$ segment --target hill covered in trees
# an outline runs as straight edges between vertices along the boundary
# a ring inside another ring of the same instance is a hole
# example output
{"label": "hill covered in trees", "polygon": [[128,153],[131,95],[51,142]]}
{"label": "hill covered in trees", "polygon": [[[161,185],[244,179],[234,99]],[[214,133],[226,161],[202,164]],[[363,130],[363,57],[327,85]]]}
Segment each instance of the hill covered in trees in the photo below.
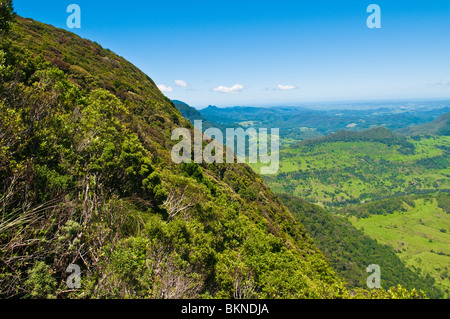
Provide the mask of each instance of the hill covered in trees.
{"label": "hill covered in trees", "polygon": [[184,118],[190,122],[192,124],[194,124],[194,121],[202,121],[203,129],[203,131],[207,129],[212,127],[221,129],[223,132],[225,127],[222,125],[217,123],[213,123],[209,121],[204,117],[201,115],[199,111],[185,103],[181,101],[175,100],[172,101],[172,102]]}
{"label": "hill covered in trees", "polygon": [[447,192],[438,194],[413,195],[398,197],[386,200],[351,206],[341,209],[338,213],[348,217],[352,224],[366,234],[384,245],[388,245],[394,249],[398,257],[411,269],[423,276],[432,277],[441,291],[445,293],[445,299],[450,297],[450,235],[450,225],[449,204],[450,196]]}
{"label": "hill covered in trees", "polygon": [[[232,127],[236,126],[260,128],[279,128],[282,146],[287,146],[295,144],[302,140],[324,137],[340,131],[359,132],[375,129],[374,133],[384,134],[379,128],[383,127],[393,131],[414,125],[427,123],[444,114],[449,112],[448,102],[428,102],[423,104],[417,103],[371,103],[367,105],[361,103],[346,105],[328,105],[326,109],[324,105],[308,105],[304,107],[247,107],[241,106],[222,108],[212,106],[199,110],[200,115],[212,122]],[[345,133],[348,137],[349,133]]]}
{"label": "hill covered in trees", "polygon": [[[124,59],[92,42],[65,31],[28,19],[17,17],[8,36],[2,35],[0,46],[0,205],[1,209],[0,266],[0,293],[1,297],[148,298],[296,298],[332,298],[348,296],[348,292],[301,225],[281,203],[260,178],[246,165],[201,165],[193,164],[175,165],[170,159],[172,129],[179,127],[192,128],[168,99],[162,95],[152,80]],[[75,291],[66,288],[67,269],[72,263],[81,266],[82,285]]]}
{"label": "hill covered in trees", "polygon": [[415,137],[420,136],[450,136],[450,112],[439,117],[432,122],[420,125],[416,125],[405,128],[398,130],[399,133]]}
{"label": "hill covered in trees", "polygon": [[299,142],[297,146],[310,146],[319,145],[324,143],[343,142],[375,142],[384,144],[388,146],[400,146],[399,151],[406,154],[410,154],[414,152],[414,145],[403,136],[395,133],[384,127],[378,127],[372,129],[360,132],[354,132],[343,130],[337,132],[323,137],[310,139]]}

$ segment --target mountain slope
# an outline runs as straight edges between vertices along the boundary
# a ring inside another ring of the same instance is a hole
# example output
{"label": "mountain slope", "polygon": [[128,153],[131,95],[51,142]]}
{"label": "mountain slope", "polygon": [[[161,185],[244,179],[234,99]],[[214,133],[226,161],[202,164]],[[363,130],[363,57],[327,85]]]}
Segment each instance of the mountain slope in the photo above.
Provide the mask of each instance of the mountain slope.
{"label": "mountain slope", "polygon": [[206,121],[206,120],[199,112],[199,111],[185,103],[181,101],[176,100],[172,100],[173,103],[178,110],[184,118],[189,119],[193,124],[193,120],[199,120]]}
{"label": "mountain slope", "polygon": [[398,130],[398,132],[405,135],[414,136],[422,136],[426,135],[431,136],[435,135],[440,136],[450,136],[450,112],[439,117],[433,121],[425,124],[412,126],[404,129]]}
{"label": "mountain slope", "polygon": [[206,118],[201,115],[199,111],[185,103],[181,101],[175,100],[172,101],[172,102],[184,118],[188,120],[192,124],[194,124],[194,121],[202,121],[203,129],[204,130],[214,127],[214,128],[218,128],[224,131],[224,126],[220,124],[210,122]]}
{"label": "mountain slope", "polygon": [[[192,128],[168,99],[162,95],[150,78],[124,59],[92,42],[65,31],[28,19],[18,17],[9,37],[0,41],[0,205],[2,212],[0,246],[0,295],[4,297],[187,298],[211,297],[222,298],[324,298],[345,297],[349,294],[304,229],[257,175],[246,165],[219,164],[215,165],[173,164],[170,152],[176,141],[170,140],[173,129],[179,127]],[[72,263],[81,267],[81,289],[73,291],[66,288],[67,269]]]}

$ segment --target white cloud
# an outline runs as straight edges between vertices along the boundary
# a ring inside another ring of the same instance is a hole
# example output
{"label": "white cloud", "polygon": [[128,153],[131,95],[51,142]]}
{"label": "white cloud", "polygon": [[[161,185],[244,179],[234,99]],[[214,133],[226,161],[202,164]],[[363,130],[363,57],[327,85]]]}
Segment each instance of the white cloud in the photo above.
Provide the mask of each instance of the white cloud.
{"label": "white cloud", "polygon": [[244,88],[243,86],[239,84],[236,84],[231,87],[221,86],[218,87],[213,89],[213,91],[217,92],[228,93],[236,93],[241,92]]}
{"label": "white cloud", "polygon": [[450,86],[450,81],[448,81],[440,80],[439,82],[429,83],[428,84],[428,85],[433,86]]}
{"label": "white cloud", "polygon": [[278,84],[277,89],[280,90],[292,90],[297,89],[297,87],[292,85],[286,85]]}
{"label": "white cloud", "polygon": [[165,84],[161,84],[156,86],[163,92],[173,92],[173,88],[171,86],[163,85]]}
{"label": "white cloud", "polygon": [[188,86],[187,82],[186,82],[182,80],[175,80],[175,84],[179,87],[184,87],[184,88],[188,87]]}

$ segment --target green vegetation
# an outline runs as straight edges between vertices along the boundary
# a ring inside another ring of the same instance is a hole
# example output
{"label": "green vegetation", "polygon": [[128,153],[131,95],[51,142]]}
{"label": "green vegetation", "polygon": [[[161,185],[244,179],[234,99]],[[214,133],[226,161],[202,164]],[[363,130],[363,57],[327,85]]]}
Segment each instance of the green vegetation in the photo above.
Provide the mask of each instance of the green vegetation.
{"label": "green vegetation", "polygon": [[[274,191],[299,196],[328,209],[328,212],[308,214],[312,209],[296,200],[283,199],[286,205],[304,225],[339,275],[347,279],[350,285],[361,286],[359,279],[363,272],[352,264],[360,265],[383,255],[380,265],[384,264],[386,279],[392,285],[398,280],[407,287],[423,287],[430,296],[449,295],[448,269],[449,243],[449,198],[448,194],[450,183],[449,156],[450,138],[447,134],[418,136],[411,138],[394,133],[382,128],[361,132],[340,132],[321,138],[303,141],[292,147],[280,151],[280,171],[277,175],[264,177]],[[354,231],[345,218],[349,218],[358,231]],[[433,123],[442,123],[442,118]],[[341,218],[335,217],[333,213],[339,214]],[[442,293],[437,292],[437,287]]]}
{"label": "green vegetation", "polygon": [[450,112],[441,116],[432,122],[420,125],[416,125],[402,129],[398,131],[403,134],[415,137],[426,136],[450,136]]}
{"label": "green vegetation", "polygon": [[448,194],[440,193],[436,198],[438,205],[442,210],[448,214],[450,214],[450,197]]}
{"label": "green vegetation", "polygon": [[351,216],[351,222],[365,233],[385,245],[389,245],[395,249],[399,257],[411,268],[424,275],[433,277],[438,285],[449,298],[450,280],[449,276],[450,254],[450,214],[441,208],[442,202],[446,201],[448,210],[449,194],[440,194],[437,199],[432,195],[411,196],[397,200],[401,203],[402,209],[394,209],[386,216],[376,214],[368,216],[357,214],[353,215],[352,213],[367,209],[359,205],[343,211]]}
{"label": "green vegetation", "polygon": [[[330,106],[337,108],[328,110],[302,107],[243,107],[239,106],[227,108],[220,108],[213,106],[200,110],[200,115],[211,122],[230,127],[238,126],[260,128],[280,128],[281,146],[286,147],[303,140],[323,137],[342,130],[357,132],[379,127],[384,127],[390,130],[402,130],[413,125],[426,123],[434,120],[438,117],[449,112],[448,102],[428,102],[424,105],[397,103],[393,102],[385,104],[370,104],[366,105],[359,103],[354,105]],[[323,104],[318,106],[323,108]]]}
{"label": "green vegetation", "polygon": [[[1,39],[0,50],[0,296],[34,298],[344,298],[350,295],[302,226],[281,203],[258,176],[246,165],[175,165],[170,159],[170,150],[176,141],[171,141],[171,131],[178,126],[193,129],[168,99],[164,97],[149,78],[128,62],[96,44],[69,33],[38,22],[18,17],[9,37]],[[74,263],[81,267],[82,286],[78,291],[66,288],[67,267]],[[391,296],[391,292],[379,291],[376,296]],[[410,297],[423,297],[412,290]],[[398,296],[405,292],[399,288]]]}
{"label": "green vegetation", "polygon": [[293,146],[294,149],[297,146],[308,146],[312,147],[316,145],[321,145],[325,143],[344,142],[349,143],[353,142],[376,143],[380,143],[389,146],[399,146],[399,151],[404,154],[410,154],[414,152],[414,144],[408,141],[406,137],[392,132],[386,128],[382,127],[378,127],[367,131],[358,132],[342,131],[324,137],[306,140],[301,142],[297,145]]}
{"label": "green vegetation", "polygon": [[[268,188],[261,178],[245,165],[205,164],[174,165],[169,153],[176,141],[171,141],[171,132],[177,127],[194,128],[181,115],[172,102],[162,95],[152,80],[124,59],[92,42],[82,39],[71,33],[18,16],[8,35],[0,39],[0,294],[4,298],[425,298],[417,289],[407,290],[401,286],[370,291],[358,289],[351,294],[315,245],[303,226]],[[81,266],[81,289],[68,289],[66,269],[71,263]]]}
{"label": "green vegetation", "polygon": [[1,36],[5,35],[3,34],[9,31],[11,27],[11,23],[15,16],[15,15],[12,4],[12,0],[0,0],[0,36]]}
{"label": "green vegetation", "polygon": [[366,287],[367,272],[366,267],[372,264],[380,265],[382,272],[382,278],[381,283],[383,287],[389,287],[399,285],[412,289],[416,288],[425,291],[429,297],[434,298],[444,297],[442,293],[435,286],[435,280],[427,273],[422,277],[416,272],[407,267],[403,261],[396,254],[396,250],[389,246],[379,243],[354,226],[345,218],[331,214],[323,209],[292,195],[280,194],[280,199],[293,214],[305,227],[308,233],[320,249],[328,259],[338,275],[345,279],[351,288],[362,288]]}
{"label": "green vegetation", "polygon": [[339,133],[323,138],[304,141],[293,147],[280,151],[280,171],[277,175],[264,177],[275,192],[293,194],[324,206],[331,207],[341,207],[349,204],[366,202],[417,193],[431,193],[450,189],[450,173],[449,156],[450,136],[444,136],[422,138],[417,140],[406,138],[383,129],[376,129],[361,133]]}

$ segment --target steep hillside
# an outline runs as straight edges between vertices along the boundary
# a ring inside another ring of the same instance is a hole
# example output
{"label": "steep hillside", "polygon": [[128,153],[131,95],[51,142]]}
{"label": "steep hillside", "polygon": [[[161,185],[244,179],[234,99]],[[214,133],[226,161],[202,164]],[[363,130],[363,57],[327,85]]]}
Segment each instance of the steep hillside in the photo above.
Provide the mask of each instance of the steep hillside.
{"label": "steep hillside", "polygon": [[[2,36],[0,44],[0,223],[0,296],[5,297],[67,297],[198,298],[202,297],[231,298],[331,298],[349,296],[341,282],[301,225],[281,203],[260,178],[246,165],[219,164],[215,165],[173,164],[170,154],[172,146],[179,141],[171,141],[172,129],[180,127],[192,128],[168,99],[162,95],[150,78],[124,59],[92,42],[45,24],[18,17],[9,36]],[[75,291],[66,287],[67,269],[73,263],[81,267],[81,288]]]}
{"label": "steep hillside", "polygon": [[176,100],[172,100],[173,103],[178,110],[184,118],[189,119],[192,124],[194,120],[199,120],[206,121],[206,120],[199,112],[199,111],[185,103],[181,101]]}

